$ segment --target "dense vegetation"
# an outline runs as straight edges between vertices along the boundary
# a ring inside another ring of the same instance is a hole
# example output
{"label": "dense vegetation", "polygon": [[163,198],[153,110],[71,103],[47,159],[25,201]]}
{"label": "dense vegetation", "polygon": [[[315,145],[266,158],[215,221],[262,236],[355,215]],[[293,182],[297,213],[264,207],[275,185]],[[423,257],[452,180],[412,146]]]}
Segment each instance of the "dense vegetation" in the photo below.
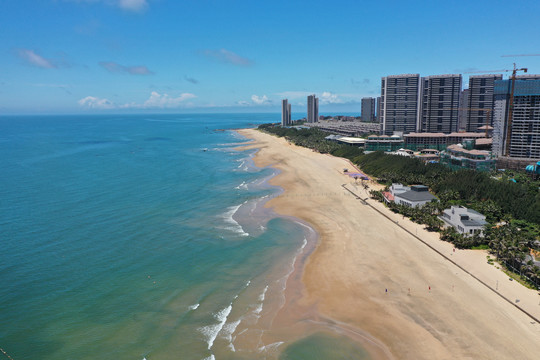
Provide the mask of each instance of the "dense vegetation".
{"label": "dense vegetation", "polygon": [[284,137],[289,141],[296,145],[309,148],[321,153],[328,153],[337,156],[351,159],[363,154],[363,152],[360,148],[336,143],[325,139],[329,134],[315,128],[306,129],[286,128],[279,126],[275,126],[272,124],[264,124],[259,126],[259,129],[271,133],[280,137]]}
{"label": "dense vegetation", "polygon": [[[366,173],[377,178],[380,183],[387,185],[397,182],[405,184],[425,184],[440,199],[420,208],[411,208],[391,203],[390,209],[403,215],[420,224],[425,224],[428,230],[441,232],[441,238],[452,243],[459,248],[489,248],[505,266],[521,275],[526,275],[529,282],[540,285],[540,269],[527,259],[530,248],[540,248],[540,202],[539,182],[522,173],[513,172],[503,173],[486,173],[469,170],[452,170],[440,164],[426,164],[418,159],[392,155],[379,152],[364,154],[362,150],[356,147],[325,140],[328,134],[317,129],[305,129],[285,128],[267,124],[259,126],[261,130],[283,137],[294,144],[310,148],[316,151],[349,159]],[[442,229],[442,222],[438,217],[444,209],[452,205],[462,205],[476,210],[485,215],[489,224],[486,228],[485,236],[466,237],[458,233],[452,228]],[[382,192],[372,191],[372,197],[382,200]]]}

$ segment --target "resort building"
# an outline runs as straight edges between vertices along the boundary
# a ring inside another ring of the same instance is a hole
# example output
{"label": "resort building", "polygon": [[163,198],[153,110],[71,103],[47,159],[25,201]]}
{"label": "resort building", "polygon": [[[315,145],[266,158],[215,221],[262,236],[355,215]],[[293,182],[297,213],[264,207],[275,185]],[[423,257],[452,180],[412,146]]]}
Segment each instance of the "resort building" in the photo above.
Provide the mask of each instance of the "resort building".
{"label": "resort building", "polygon": [[367,98],[362,98],[361,103],[361,121],[366,122],[374,122],[375,120],[375,98],[369,97],[365,97]]}
{"label": "resort building", "polygon": [[411,133],[404,136],[405,148],[417,151],[427,149],[444,150],[449,145],[462,143],[464,139],[479,139],[485,137],[485,134],[479,133],[462,133],[454,132],[449,134],[439,133]]}
{"label": "resort building", "polygon": [[365,123],[357,121],[326,121],[322,120],[316,123],[306,123],[305,125],[309,127],[316,127],[323,131],[328,132],[333,134],[337,134],[345,136],[349,136],[353,137],[371,133],[378,132],[379,128],[379,124],[373,123]]}
{"label": "resort building", "polygon": [[398,135],[387,136],[389,135],[370,135],[367,139],[365,147],[366,151],[377,151],[392,152],[398,150],[404,146],[403,138]]}
{"label": "resort building", "polygon": [[459,144],[449,145],[440,155],[440,163],[445,165],[453,169],[458,169],[463,168],[480,171],[491,171],[496,169],[496,161],[493,157],[490,151],[474,149],[475,143],[473,139],[469,140],[465,140],[463,145]]}
{"label": "resort building", "polygon": [[392,201],[398,204],[410,207],[420,207],[434,200],[438,199],[428,191],[428,187],[423,185],[414,185],[410,187],[404,186],[401,184],[392,184],[389,193],[384,194],[386,201]]}
{"label": "resort building", "polygon": [[393,75],[381,78],[381,112],[380,121],[382,124],[382,133],[386,135],[391,135],[395,132],[400,132],[405,134],[417,131],[417,125],[421,102],[420,99],[420,74],[405,74],[403,75]]}
{"label": "resort building", "polygon": [[514,88],[514,104],[510,129],[508,129],[509,115],[509,104],[512,82],[511,80],[501,80],[495,81],[495,102],[493,140],[493,151],[496,156],[506,156],[512,158],[535,159],[540,159],[540,75],[522,75],[516,77]]}
{"label": "resort building", "polygon": [[486,224],[487,224],[485,216],[471,209],[460,206],[451,206],[451,208],[444,210],[442,216],[439,217],[444,223],[455,228],[457,232],[466,236],[472,236],[476,233],[483,237],[483,231]]}
{"label": "resort building", "polygon": [[366,139],[361,138],[357,137],[352,137],[337,135],[332,134],[324,138],[327,140],[332,141],[343,144],[359,147],[364,147],[365,145]]}
{"label": "resort building", "polygon": [[310,123],[314,123],[318,122],[319,118],[319,99],[313,94],[314,95],[309,95],[307,98],[307,122]]}
{"label": "resort building", "polygon": [[422,78],[421,101],[421,110],[418,127],[419,131],[430,133],[441,132],[446,134],[458,131],[459,101],[462,83],[462,78],[460,74],[453,74],[451,75],[435,75]]}
{"label": "resort building", "polygon": [[281,125],[284,126],[290,126],[292,125],[291,116],[291,104],[288,104],[288,99],[283,99],[282,102],[282,106]]}
{"label": "resort building", "polygon": [[495,81],[502,80],[502,74],[487,74],[485,75],[474,75],[469,77],[469,85],[468,102],[467,106],[468,110],[466,126],[466,132],[477,132],[479,127],[487,124],[493,127],[494,95],[494,91]]}

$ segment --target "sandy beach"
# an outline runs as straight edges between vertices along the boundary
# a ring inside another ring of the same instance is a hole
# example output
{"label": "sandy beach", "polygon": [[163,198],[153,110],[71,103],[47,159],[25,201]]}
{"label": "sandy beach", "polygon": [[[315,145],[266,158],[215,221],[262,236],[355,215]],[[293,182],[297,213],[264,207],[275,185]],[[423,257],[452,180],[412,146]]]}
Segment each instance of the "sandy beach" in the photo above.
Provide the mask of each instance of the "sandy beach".
{"label": "sandy beach", "polygon": [[[412,359],[538,359],[540,355],[540,325],[533,318],[540,319],[540,297],[537,291],[530,290],[511,280],[494,266],[487,263],[485,251],[454,250],[451,244],[440,241],[437,234],[425,231],[422,227],[389,211],[381,204],[369,198],[366,205],[343,186],[362,198],[367,198],[369,194],[355,180],[343,174],[343,169],[352,167],[347,160],[317,153],[307,149],[288,144],[286,140],[253,130],[239,130],[241,134],[255,142],[245,148],[260,148],[253,160],[258,167],[272,166],[280,170],[280,174],[270,180],[271,184],[279,186],[285,190],[283,194],[269,201],[267,205],[280,214],[299,218],[310,224],[319,233],[319,243],[307,260],[302,273],[303,292],[294,300],[305,308],[314,308],[320,317],[327,318],[365,333],[386,350],[373,356],[379,358]],[[528,316],[516,305],[533,316]]]}

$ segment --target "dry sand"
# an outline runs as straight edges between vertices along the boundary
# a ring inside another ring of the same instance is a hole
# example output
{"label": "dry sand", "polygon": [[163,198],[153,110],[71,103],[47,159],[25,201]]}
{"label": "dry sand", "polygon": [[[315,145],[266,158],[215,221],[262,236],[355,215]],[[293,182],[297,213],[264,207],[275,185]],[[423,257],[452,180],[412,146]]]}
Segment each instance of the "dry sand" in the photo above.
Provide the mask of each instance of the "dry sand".
{"label": "dry sand", "polygon": [[[328,318],[366,332],[387,348],[387,357],[401,359],[540,359],[540,325],[502,297],[497,292],[540,319],[540,297],[536,291],[530,290],[512,281],[493,265],[487,264],[485,251],[453,250],[452,245],[438,240],[438,236],[390,211],[374,200],[366,200],[372,207],[363,203],[343,188],[343,184],[363,198],[368,198],[367,192],[342,172],[344,168],[352,168],[347,160],[319,154],[307,149],[288,144],[286,140],[253,130],[240,130],[241,134],[256,141],[249,148],[260,148],[254,160],[258,167],[272,166],[282,171],[269,182],[282,187],[286,191],[266,204],[278,213],[303,219],[316,229],[320,237],[317,247],[306,263],[302,277],[305,288],[298,301],[302,306],[316,308],[321,317]],[[403,229],[407,229],[438,250],[440,255]],[[459,266],[467,270],[478,279],[463,271]],[[382,216],[374,207],[389,217]]]}

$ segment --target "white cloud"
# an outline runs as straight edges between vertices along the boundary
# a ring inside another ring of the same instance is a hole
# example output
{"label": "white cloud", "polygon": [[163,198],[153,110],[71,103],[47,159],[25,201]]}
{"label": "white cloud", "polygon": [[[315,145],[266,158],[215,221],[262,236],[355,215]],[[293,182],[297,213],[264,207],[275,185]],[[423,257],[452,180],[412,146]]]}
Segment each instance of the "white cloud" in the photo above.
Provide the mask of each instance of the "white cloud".
{"label": "white cloud", "polygon": [[271,103],[271,102],[266,95],[261,96],[253,95],[252,94],[251,99],[255,104],[260,105],[267,104]]}
{"label": "white cloud", "polygon": [[233,65],[246,67],[250,66],[254,63],[250,59],[241,56],[231,51],[221,48],[223,49],[215,50],[208,49],[202,51],[202,54],[208,57],[223,63],[227,63]]}
{"label": "white cloud", "polygon": [[308,96],[313,94],[313,92],[299,91],[287,91],[275,94],[283,98],[292,99],[305,98]]}
{"label": "white cloud", "polygon": [[330,92],[323,92],[321,96],[320,94],[320,102],[323,104],[340,104],[345,102],[341,99],[339,97],[337,94],[334,94]]}
{"label": "white cloud", "polygon": [[123,9],[128,11],[141,12],[147,9],[148,5],[147,1],[145,0],[119,0],[118,2],[118,6]]}
{"label": "white cloud", "polygon": [[34,50],[26,49],[18,49],[17,54],[20,58],[24,60],[30,65],[41,68],[56,68],[56,66],[49,60],[35,53]]}
{"label": "white cloud", "polygon": [[101,99],[96,97],[90,96],[88,96],[84,98],[79,100],[78,103],[81,106],[90,109],[112,109],[116,107],[114,103],[107,99]]}
{"label": "white cloud", "polygon": [[149,99],[145,101],[142,105],[143,108],[173,108],[178,107],[187,100],[192,99],[197,97],[193,94],[189,93],[184,93],[177,97],[172,97],[167,94],[162,94],[162,95],[155,91],[152,91]]}
{"label": "white cloud", "polygon": [[167,94],[160,94],[154,90],[148,99],[143,103],[128,103],[119,105],[107,99],[103,98],[103,99],[91,96],[88,96],[78,101],[78,104],[83,107],[89,109],[154,109],[177,108],[183,106],[190,105],[185,101],[196,98],[195,94],[187,93],[183,93],[177,97],[172,97]]}
{"label": "white cloud", "polygon": [[148,7],[148,0],[64,0],[65,2],[88,3],[104,3],[108,5],[115,6],[127,11],[136,12],[141,12],[145,11]]}
{"label": "white cloud", "polygon": [[[335,104],[350,104],[359,103],[362,97],[365,97],[365,94],[341,93],[333,93],[329,91],[325,91],[321,93],[315,92],[316,95],[319,99],[320,105]],[[299,106],[303,104],[303,102],[299,102],[300,98],[301,100],[306,101],[307,96],[314,94],[314,92],[310,92],[304,91],[286,91],[284,92],[276,93],[276,95],[282,98],[285,98],[298,101],[294,104]]]}

